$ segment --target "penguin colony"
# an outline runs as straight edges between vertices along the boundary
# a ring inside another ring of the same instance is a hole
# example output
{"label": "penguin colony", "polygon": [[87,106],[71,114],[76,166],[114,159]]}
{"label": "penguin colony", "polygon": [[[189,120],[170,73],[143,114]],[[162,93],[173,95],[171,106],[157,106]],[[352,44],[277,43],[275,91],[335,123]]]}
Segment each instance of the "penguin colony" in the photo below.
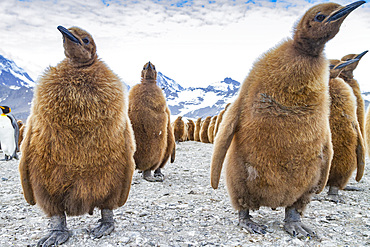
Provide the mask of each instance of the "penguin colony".
{"label": "penguin colony", "polygon": [[[175,141],[190,140],[215,143],[211,166],[211,186],[217,189],[223,164],[227,159],[226,176],[227,189],[233,206],[239,213],[239,225],[251,233],[266,233],[266,228],[251,220],[250,210],[257,210],[260,206],[285,207],[284,229],[292,235],[315,236],[315,232],[301,222],[301,216],[313,193],[320,193],[326,185],[330,185],[329,195],[338,200],[338,189],[343,189],[352,173],[357,168],[357,182],[361,179],[364,169],[364,142],[362,133],[370,132],[370,124],[363,128],[360,115],[365,110],[358,107],[362,98],[356,93],[359,88],[351,73],[363,55],[351,55],[332,62],[329,85],[329,64],[323,53],[325,44],[336,35],[344,19],[355,9],[362,5],[365,1],[358,1],[346,6],[330,3],[316,5],[307,11],[295,28],[293,37],[270,50],[257,60],[242,85],[237,99],[216,116],[197,119],[195,124],[190,118],[185,125],[180,115],[171,128],[170,118],[171,114],[161,89],[156,84],[157,73],[154,65],[149,62],[144,65],[141,75],[141,82],[130,90],[127,105],[125,92],[119,79],[97,56],[95,43],[90,34],[76,26],[69,29],[59,26],[58,30],[62,33],[66,58],[55,67],[49,67],[41,77],[36,88],[30,116],[27,121],[21,148],[22,156],[19,166],[24,197],[30,205],[38,204],[50,219],[50,232],[38,242],[38,246],[60,245],[69,239],[69,234],[66,222],[66,215],[92,214],[94,207],[101,209],[100,224],[92,230],[92,235],[97,238],[107,235],[114,230],[113,209],[122,206],[128,198],[134,168],[142,171],[144,179],[151,181],[163,181],[161,170],[170,158],[173,163],[175,158]],[[0,127],[5,125],[5,118],[1,118]],[[8,111],[5,107],[1,107],[4,116]],[[8,145],[1,141],[3,148]],[[339,144],[348,141],[345,146]]]}
{"label": "penguin colony", "polygon": [[242,85],[238,96],[224,115],[216,137],[211,167],[211,182],[213,189],[218,187],[222,165],[226,155],[226,178],[227,188],[234,208],[239,211],[239,225],[251,233],[265,233],[265,227],[251,220],[250,210],[257,210],[261,205],[273,208],[285,207],[284,229],[292,235],[315,236],[315,232],[301,222],[301,216],[313,193],[320,193],[327,183],[333,152],[329,122],[330,102],[328,91],[328,62],[323,53],[325,44],[337,34],[342,23],[349,13],[364,3],[364,0],[345,6],[332,3],[319,4],[308,10],[295,27],[293,38],[287,40],[263,55],[256,62]]}
{"label": "penguin colony", "polygon": [[135,163],[133,157],[135,150],[135,144],[133,132],[127,112],[128,108],[123,84],[120,80],[97,56],[95,42],[89,33],[77,27],[67,29],[59,25],[58,30],[62,33],[65,54],[66,58],[55,67],[49,67],[40,78],[37,85],[32,103],[31,114],[27,121],[27,126],[21,148],[22,154],[19,166],[21,181],[25,198],[30,205],[38,204],[50,219],[50,233],[37,242],[39,246],[60,245],[69,239],[69,233],[66,222],[66,215],[75,216],[93,212],[94,208],[99,208],[101,212],[101,218],[97,227],[93,229],[91,233],[97,239],[112,232],[114,228],[113,210],[125,204],[129,194]]}

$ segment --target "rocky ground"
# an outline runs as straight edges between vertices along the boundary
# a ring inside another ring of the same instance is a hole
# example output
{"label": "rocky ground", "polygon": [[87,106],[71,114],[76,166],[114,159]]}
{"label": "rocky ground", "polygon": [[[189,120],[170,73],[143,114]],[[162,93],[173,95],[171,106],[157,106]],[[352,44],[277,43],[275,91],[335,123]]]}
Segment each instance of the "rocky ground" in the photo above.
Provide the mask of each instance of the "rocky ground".
{"label": "rocky ground", "polygon": [[[230,204],[223,177],[222,176],[219,190],[213,190],[210,185],[209,170],[213,145],[195,142],[186,142],[178,144],[175,163],[167,165],[163,172],[166,176],[164,183],[152,183],[144,181],[139,173],[135,172],[133,179],[133,183],[127,203],[122,207],[114,211],[116,223],[115,231],[108,236],[98,239],[93,239],[89,234],[89,230],[95,226],[100,216],[100,212],[96,209],[93,216],[85,215],[78,217],[67,217],[67,223],[72,235],[64,246],[363,246],[370,245],[370,169],[368,163],[363,179],[357,184],[353,177],[348,185],[354,185],[365,190],[360,192],[340,191],[345,202],[337,204],[325,200],[327,190],[316,196],[309,205],[302,220],[319,234],[319,238],[307,239],[293,238],[284,231],[283,227],[284,209],[280,208],[274,211],[269,208],[263,208],[252,213],[255,221],[268,226],[268,232],[264,235],[252,235],[242,230],[238,226],[237,213]],[[0,246],[35,246],[37,242],[47,231],[47,219],[42,211],[36,206],[31,206],[27,204],[23,197],[19,179],[18,166],[19,161],[0,162]],[[0,152],[0,158],[5,157]]]}

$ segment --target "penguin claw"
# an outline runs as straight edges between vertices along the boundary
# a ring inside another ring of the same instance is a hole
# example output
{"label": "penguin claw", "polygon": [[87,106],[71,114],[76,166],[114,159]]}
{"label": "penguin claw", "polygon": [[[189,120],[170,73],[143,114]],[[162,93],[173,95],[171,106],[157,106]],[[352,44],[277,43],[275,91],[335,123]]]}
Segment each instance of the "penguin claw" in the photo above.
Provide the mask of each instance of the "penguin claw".
{"label": "penguin claw", "polygon": [[267,226],[263,225],[260,225],[256,223],[249,219],[244,219],[239,221],[239,227],[248,231],[249,233],[254,234],[254,233],[261,234],[266,234],[266,232]]}
{"label": "penguin claw", "polygon": [[92,230],[91,234],[92,234],[94,238],[101,238],[103,236],[109,235],[114,229],[114,223],[112,222],[101,222],[97,227]]}
{"label": "penguin claw", "polygon": [[294,237],[303,238],[308,238],[315,237],[317,236],[315,232],[314,232],[309,228],[300,222],[286,222],[284,225],[284,229],[290,234]]}
{"label": "penguin claw", "polygon": [[41,247],[56,246],[60,245],[64,243],[69,239],[70,235],[68,231],[56,230],[52,230],[49,234],[38,241],[37,246],[37,247]]}
{"label": "penguin claw", "polygon": [[327,197],[327,201],[333,202],[336,203],[345,203],[344,199],[343,199],[337,194],[329,194]]}

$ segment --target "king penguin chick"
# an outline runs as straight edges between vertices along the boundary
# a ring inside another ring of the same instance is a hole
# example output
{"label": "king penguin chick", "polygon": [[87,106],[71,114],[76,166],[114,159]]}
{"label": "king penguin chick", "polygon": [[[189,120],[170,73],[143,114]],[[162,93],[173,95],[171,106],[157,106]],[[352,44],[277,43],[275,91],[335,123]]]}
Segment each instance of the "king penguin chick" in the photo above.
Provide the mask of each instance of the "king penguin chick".
{"label": "king penguin chick", "polygon": [[339,197],[338,190],[343,189],[348,182],[354,170],[357,168],[356,182],[360,181],[364,173],[365,157],[365,147],[357,119],[356,110],[356,98],[351,87],[340,78],[338,76],[345,67],[357,62],[358,58],[346,61],[330,60],[330,70],[329,91],[331,100],[330,115],[329,121],[331,130],[334,155],[332,161],[327,184],[329,187],[328,197],[330,201],[338,202],[343,200]]}
{"label": "king penguin chick", "polygon": [[94,238],[99,238],[110,233],[114,230],[113,209],[122,206],[127,200],[135,167],[133,156],[135,149],[133,132],[128,115],[127,99],[122,82],[97,56],[95,42],[89,33],[77,27],[66,28],[57,26],[63,37],[64,51],[66,58],[54,67],[49,67],[40,78],[36,87],[32,104],[31,113],[27,121],[26,133],[21,147],[22,155],[19,167],[25,199],[32,205],[37,203],[50,218],[50,233],[38,242],[38,246],[47,246],[63,244],[69,237],[66,221],[66,215],[75,216],[93,212],[94,208],[99,208],[101,212],[101,218],[97,227],[90,231]]}
{"label": "king penguin chick", "polygon": [[19,130],[19,126],[16,119],[15,118],[12,114],[8,114],[11,112],[11,108],[7,106],[0,106],[1,112],[2,112],[0,116],[0,138],[1,148],[3,151],[5,156],[4,160],[7,161],[14,159],[12,158],[18,159],[18,153],[17,155],[18,148]]}
{"label": "king penguin chick", "polygon": [[[164,177],[160,170],[164,166],[163,161],[168,153],[174,154],[174,137],[171,129],[170,116],[170,111],[167,106],[165,97],[161,89],[157,84],[157,72],[154,65],[150,62],[145,64],[141,73],[141,83],[132,87],[129,93],[129,115],[134,131],[137,148],[134,157],[136,165],[136,169],[143,171],[143,178],[148,181],[153,182],[162,182]],[[150,170],[155,170],[153,178]]]}
{"label": "king penguin chick", "polygon": [[339,75],[339,77],[343,79],[344,81],[350,85],[356,97],[357,101],[357,114],[358,122],[360,127],[361,133],[364,138],[365,132],[365,105],[364,100],[362,97],[360,88],[359,84],[356,79],[354,79],[353,71],[354,71],[358,64],[360,59],[369,51],[365,51],[360,54],[349,54],[345,56],[340,60],[345,61],[347,61],[353,59],[357,59],[358,61],[351,64],[345,67],[344,68]]}
{"label": "king penguin chick", "polygon": [[195,125],[194,134],[194,141],[200,142],[200,134],[202,119],[200,116],[196,121]]}
{"label": "king penguin chick", "polygon": [[216,137],[217,133],[219,129],[219,126],[223,118],[223,116],[225,112],[230,105],[232,103],[228,103],[223,110],[219,113],[215,124],[214,133],[214,140]]}
{"label": "king penguin chick", "polygon": [[207,134],[208,132],[208,138],[210,143],[214,143],[214,130],[215,126],[218,116],[216,115],[211,118],[210,125],[209,123]]}
{"label": "king penguin chick", "polygon": [[199,135],[200,139],[201,142],[206,143],[210,143],[209,139],[208,138],[208,128],[211,121],[212,116],[207,116],[204,121],[201,127]]}
{"label": "king penguin chick", "polygon": [[185,124],[183,120],[182,121],[182,116],[178,116],[176,120],[174,121],[173,126],[173,131],[175,138],[175,142],[178,143],[185,140],[183,138],[185,129]]}
{"label": "king penguin chick", "polygon": [[187,129],[188,140],[193,141],[194,141],[194,131],[195,125],[193,120],[189,119],[188,118]]}
{"label": "king penguin chick", "polygon": [[256,210],[263,206],[274,208],[285,207],[284,229],[293,236],[312,236],[316,234],[301,222],[301,216],[313,193],[320,193],[326,185],[333,153],[329,123],[330,103],[328,89],[328,62],[323,53],[326,42],[333,38],[339,30],[340,26],[347,15],[365,2],[359,1],[344,7],[334,3],[327,3],[316,5],[309,9],[296,26],[293,39],[288,39],[266,53],[257,60],[241,87],[238,96],[225,113],[216,137],[211,166],[211,185],[215,190],[218,186],[223,162],[226,155],[226,183],[232,204],[239,212],[239,225],[251,233],[265,233],[265,228],[251,220],[250,210]]}

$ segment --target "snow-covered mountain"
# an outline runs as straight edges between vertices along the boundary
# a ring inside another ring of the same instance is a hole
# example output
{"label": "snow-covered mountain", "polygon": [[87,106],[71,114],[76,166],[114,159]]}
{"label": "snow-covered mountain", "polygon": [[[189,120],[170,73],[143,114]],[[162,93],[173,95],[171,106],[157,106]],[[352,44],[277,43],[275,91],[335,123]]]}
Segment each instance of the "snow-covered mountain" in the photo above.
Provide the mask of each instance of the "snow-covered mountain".
{"label": "snow-covered mountain", "polygon": [[1,55],[0,56],[0,105],[5,105],[9,106],[12,110],[12,114],[18,119],[26,120],[27,116],[29,115],[30,109],[30,105],[32,100],[33,94],[33,88],[35,84],[29,75],[21,68],[16,65],[13,61],[8,59]]}

